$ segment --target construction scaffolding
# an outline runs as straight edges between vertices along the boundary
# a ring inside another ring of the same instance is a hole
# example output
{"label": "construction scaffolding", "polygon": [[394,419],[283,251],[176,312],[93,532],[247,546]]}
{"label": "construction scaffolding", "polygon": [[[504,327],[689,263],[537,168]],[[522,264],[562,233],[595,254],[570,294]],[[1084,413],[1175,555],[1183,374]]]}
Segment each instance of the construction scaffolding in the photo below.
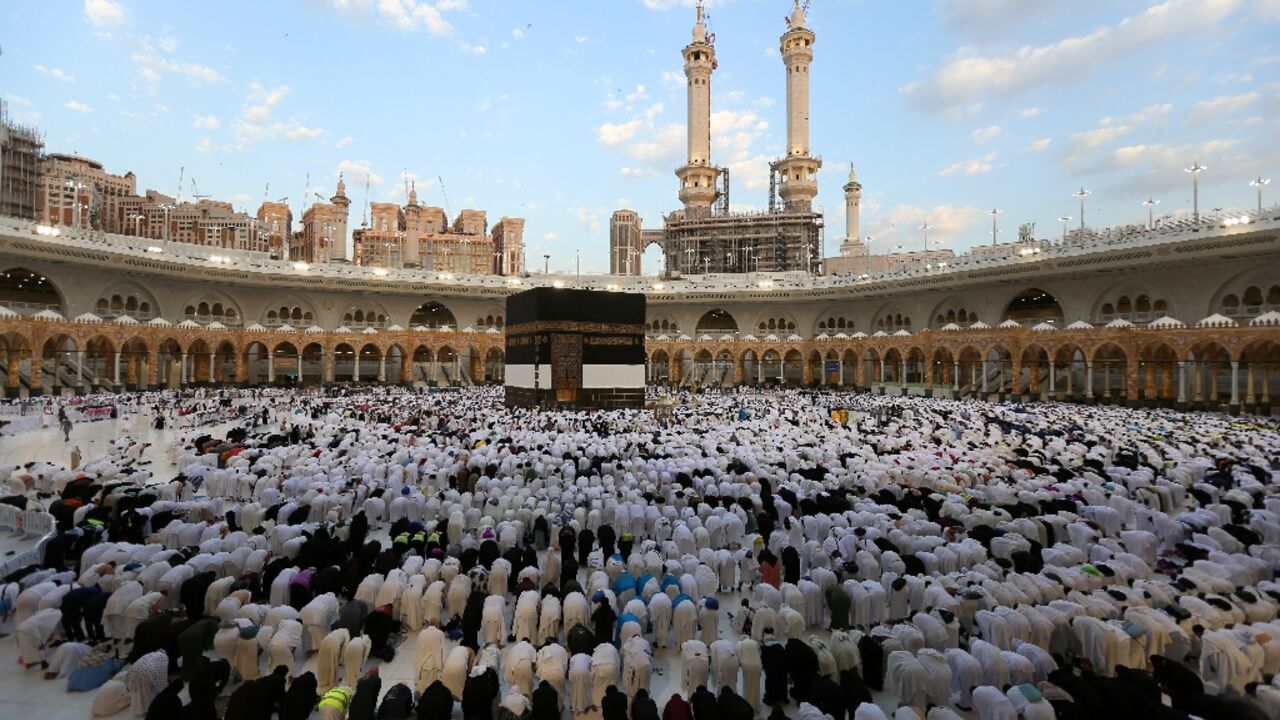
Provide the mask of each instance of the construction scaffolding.
{"label": "construction scaffolding", "polygon": [[30,219],[36,219],[38,193],[40,185],[40,169],[44,148],[44,137],[38,129],[18,123],[11,118],[6,103],[0,99],[0,215]]}
{"label": "construction scaffolding", "polygon": [[822,258],[822,238],[823,216],[816,212],[720,213],[690,217],[680,210],[664,217],[663,249],[667,274],[678,275],[721,273],[784,272],[801,271],[815,273],[819,271]]}

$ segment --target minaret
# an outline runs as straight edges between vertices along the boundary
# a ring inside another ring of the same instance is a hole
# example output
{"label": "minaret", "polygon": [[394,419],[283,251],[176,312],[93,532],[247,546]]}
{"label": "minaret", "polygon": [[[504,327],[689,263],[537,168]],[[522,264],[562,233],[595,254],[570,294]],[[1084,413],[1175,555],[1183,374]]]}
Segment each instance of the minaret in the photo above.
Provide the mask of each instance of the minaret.
{"label": "minaret", "polygon": [[705,24],[703,5],[699,2],[692,37],[692,42],[683,49],[684,67],[687,83],[688,131],[686,164],[675,171],[680,183],[679,198],[684,205],[687,214],[706,214],[716,197],[715,181],[717,173],[710,161],[710,86],[711,76],[716,66],[714,46],[709,42]]}
{"label": "minaret", "polygon": [[789,30],[780,37],[780,53],[787,72],[787,137],[786,156],[776,165],[781,176],[780,195],[787,211],[808,212],[817,193],[817,173],[822,161],[810,155],[809,136],[809,67],[813,58],[814,33],[805,27],[805,10],[800,0],[795,0],[795,6],[789,22]]}
{"label": "minaret", "polygon": [[404,263],[420,264],[420,242],[422,234],[421,215],[422,208],[418,203],[418,197],[416,191],[416,180],[410,186],[407,204],[404,209],[405,219],[404,248]]}
{"label": "minaret", "polygon": [[341,171],[336,188],[336,194],[329,200],[336,210],[330,234],[331,240],[331,246],[329,250],[329,259],[346,259],[347,237],[347,229],[349,217],[350,200],[345,194],[346,187]]}
{"label": "minaret", "polygon": [[845,200],[846,222],[846,234],[845,243],[859,242],[860,238],[860,201],[862,186],[857,180],[856,170],[851,161],[848,181],[843,187]]}

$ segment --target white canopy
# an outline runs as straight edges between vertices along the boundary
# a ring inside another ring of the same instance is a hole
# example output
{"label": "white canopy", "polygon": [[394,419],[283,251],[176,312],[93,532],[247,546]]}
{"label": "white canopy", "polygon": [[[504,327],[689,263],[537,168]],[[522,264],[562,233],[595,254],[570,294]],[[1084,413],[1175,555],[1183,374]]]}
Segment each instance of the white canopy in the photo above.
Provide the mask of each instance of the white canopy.
{"label": "white canopy", "polygon": [[1221,314],[1215,313],[1195,323],[1195,327],[1235,327],[1239,325],[1236,321]]}
{"label": "white canopy", "polygon": [[72,322],[88,324],[100,324],[103,322],[102,318],[92,313],[84,313],[74,318]]}

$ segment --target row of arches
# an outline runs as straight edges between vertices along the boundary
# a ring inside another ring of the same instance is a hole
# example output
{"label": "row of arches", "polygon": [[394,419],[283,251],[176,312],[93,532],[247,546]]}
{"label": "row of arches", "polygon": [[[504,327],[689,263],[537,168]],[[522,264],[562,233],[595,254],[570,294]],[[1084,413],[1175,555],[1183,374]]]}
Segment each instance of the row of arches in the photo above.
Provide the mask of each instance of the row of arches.
{"label": "row of arches", "polygon": [[1280,344],[1271,340],[1257,340],[1233,355],[1218,340],[1199,342],[1179,353],[1165,341],[1152,341],[1132,350],[1110,341],[1091,347],[1068,344],[1048,348],[1034,343],[1015,354],[1002,346],[947,348],[928,349],[917,346],[813,349],[769,347],[742,350],[725,348],[658,348],[649,355],[648,381],[694,386],[729,386],[737,384],[862,387],[887,392],[923,392],[967,397],[1170,404],[1178,403],[1211,409],[1233,407],[1270,407],[1273,388],[1280,390]]}
{"label": "row of arches", "polygon": [[385,348],[373,343],[338,342],[328,349],[320,341],[306,344],[251,342],[239,349],[231,340],[194,339],[184,345],[172,337],[155,342],[154,350],[142,336],[117,341],[100,334],[80,342],[66,333],[49,337],[35,349],[24,335],[10,331],[0,336],[0,361],[4,366],[8,395],[20,394],[20,387],[36,392],[81,388],[92,390],[149,387],[174,388],[194,383],[313,384],[324,382],[392,382],[448,385],[501,382],[505,376],[505,356],[502,347],[416,345],[411,351],[394,343]]}

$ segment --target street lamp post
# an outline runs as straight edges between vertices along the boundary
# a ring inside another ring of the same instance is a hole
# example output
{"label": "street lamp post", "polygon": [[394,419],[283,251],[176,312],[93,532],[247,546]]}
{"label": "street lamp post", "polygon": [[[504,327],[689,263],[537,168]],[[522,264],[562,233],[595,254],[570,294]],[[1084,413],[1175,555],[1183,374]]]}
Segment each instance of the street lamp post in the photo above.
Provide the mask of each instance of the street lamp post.
{"label": "street lamp post", "polygon": [[989,213],[992,217],[992,244],[994,247],[997,243],[998,228],[997,223],[998,215],[1002,213],[1003,211],[993,207]]}
{"label": "street lamp post", "polygon": [[1079,199],[1080,211],[1079,222],[1081,231],[1085,230],[1085,198],[1092,193],[1081,186],[1080,190],[1072,194]]}
{"label": "street lamp post", "polygon": [[547,253],[543,255],[544,259],[544,275],[549,273],[549,260],[551,254]]}
{"label": "street lamp post", "polygon": [[1064,243],[1066,241],[1067,231],[1067,223],[1073,218],[1064,215],[1059,217],[1058,219],[1063,225],[1063,233],[1062,238]]}
{"label": "street lamp post", "polygon": [[1250,182],[1251,186],[1256,187],[1257,191],[1257,211],[1260,215],[1262,211],[1262,200],[1263,188],[1270,183],[1270,179],[1265,179],[1260,176],[1257,179]]}
{"label": "street lamp post", "polygon": [[687,258],[685,265],[685,272],[692,272],[695,265],[693,257],[696,251],[692,248],[686,248],[685,251]]}
{"label": "street lamp post", "polygon": [[581,277],[580,256],[580,249],[575,249],[575,269],[577,281],[581,282],[580,281]]}
{"label": "street lamp post", "polygon": [[1206,166],[1201,165],[1197,160],[1192,166],[1184,169],[1184,171],[1192,175],[1193,181],[1193,220],[1198,223],[1200,219],[1198,209],[1198,175],[1209,168]]}
{"label": "street lamp post", "polygon": [[1148,221],[1148,230],[1153,229],[1153,220],[1154,206],[1158,205],[1160,201],[1149,198],[1141,204],[1147,207],[1149,216]]}
{"label": "street lamp post", "polygon": [[926,263],[928,260],[929,247],[928,236],[928,230],[933,227],[927,220],[917,229],[923,230],[924,250]]}

